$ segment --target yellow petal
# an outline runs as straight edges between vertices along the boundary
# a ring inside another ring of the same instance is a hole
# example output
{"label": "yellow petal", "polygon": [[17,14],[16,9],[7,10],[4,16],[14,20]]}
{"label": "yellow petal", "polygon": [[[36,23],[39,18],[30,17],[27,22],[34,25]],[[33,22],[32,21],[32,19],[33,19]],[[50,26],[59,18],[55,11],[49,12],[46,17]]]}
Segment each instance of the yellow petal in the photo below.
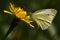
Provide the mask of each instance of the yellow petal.
{"label": "yellow petal", "polygon": [[30,19],[30,16],[26,16],[26,19]]}
{"label": "yellow petal", "polygon": [[13,12],[15,8],[13,4],[11,2],[9,8],[11,12]]}
{"label": "yellow petal", "polygon": [[30,24],[29,25],[34,28],[34,26]]}
{"label": "yellow petal", "polygon": [[6,10],[4,10],[5,13],[12,14],[12,13]]}

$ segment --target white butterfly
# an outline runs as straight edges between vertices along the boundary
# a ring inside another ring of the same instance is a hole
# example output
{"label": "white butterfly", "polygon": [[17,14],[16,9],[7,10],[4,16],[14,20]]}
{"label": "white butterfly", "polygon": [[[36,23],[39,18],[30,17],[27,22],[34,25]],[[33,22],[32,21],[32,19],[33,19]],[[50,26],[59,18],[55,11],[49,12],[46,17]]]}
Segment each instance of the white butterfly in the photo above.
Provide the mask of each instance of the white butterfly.
{"label": "white butterfly", "polygon": [[57,11],[54,9],[42,9],[44,10],[39,10],[35,12],[32,14],[32,18],[33,18],[35,22],[36,20],[36,22],[39,26],[39,28],[40,26],[42,30],[44,30],[48,28],[52,22],[54,18],[56,15]]}

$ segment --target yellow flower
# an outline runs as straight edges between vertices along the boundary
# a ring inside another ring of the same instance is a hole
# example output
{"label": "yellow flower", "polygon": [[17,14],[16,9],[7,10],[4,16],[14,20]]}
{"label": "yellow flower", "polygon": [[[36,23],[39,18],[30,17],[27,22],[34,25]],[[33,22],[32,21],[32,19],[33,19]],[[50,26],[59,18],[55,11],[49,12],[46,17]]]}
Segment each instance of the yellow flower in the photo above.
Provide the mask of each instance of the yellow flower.
{"label": "yellow flower", "polygon": [[32,20],[29,19],[31,19],[29,14],[27,17],[27,12],[20,8],[21,7],[16,7],[12,4],[10,2],[10,4],[9,8],[11,12],[4,10],[5,13],[13,14],[14,15],[21,20],[22,20],[27,23],[32,27],[33,27],[35,26],[31,25]]}

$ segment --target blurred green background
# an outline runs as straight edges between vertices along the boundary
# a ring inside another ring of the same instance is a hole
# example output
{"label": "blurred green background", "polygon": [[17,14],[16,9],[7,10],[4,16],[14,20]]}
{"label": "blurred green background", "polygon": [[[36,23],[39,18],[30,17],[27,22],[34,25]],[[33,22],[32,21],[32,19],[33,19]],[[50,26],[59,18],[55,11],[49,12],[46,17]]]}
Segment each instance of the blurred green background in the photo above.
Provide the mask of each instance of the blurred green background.
{"label": "blurred green background", "polygon": [[19,22],[17,26],[18,27],[15,27],[13,31],[10,33],[6,39],[7,40],[60,40],[60,0],[0,0],[0,40],[2,40],[4,36],[7,32],[14,18],[14,16],[13,15],[5,14],[3,11],[4,9],[9,10],[9,3],[11,2],[16,6],[18,6],[24,8],[24,10],[26,10],[28,12],[32,12],[32,13],[38,10],[50,8],[56,9],[57,10],[57,14],[53,21],[53,26],[52,24],[50,28],[49,26],[49,29],[42,31],[41,28],[40,28],[36,25],[35,24],[36,27],[34,29],[29,26],[27,26],[24,22],[20,21]]}

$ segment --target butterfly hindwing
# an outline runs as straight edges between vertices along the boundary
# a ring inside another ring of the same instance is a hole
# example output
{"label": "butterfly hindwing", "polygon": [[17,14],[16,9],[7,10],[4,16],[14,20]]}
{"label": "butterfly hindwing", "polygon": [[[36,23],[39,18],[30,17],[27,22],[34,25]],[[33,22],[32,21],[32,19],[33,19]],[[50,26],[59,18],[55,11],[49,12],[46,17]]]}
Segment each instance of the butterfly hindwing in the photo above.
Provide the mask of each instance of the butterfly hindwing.
{"label": "butterfly hindwing", "polygon": [[42,10],[36,11],[36,12],[32,14],[32,17],[36,22],[42,29],[43,30],[47,29],[49,27],[53,20],[57,12],[55,9],[44,9]]}

